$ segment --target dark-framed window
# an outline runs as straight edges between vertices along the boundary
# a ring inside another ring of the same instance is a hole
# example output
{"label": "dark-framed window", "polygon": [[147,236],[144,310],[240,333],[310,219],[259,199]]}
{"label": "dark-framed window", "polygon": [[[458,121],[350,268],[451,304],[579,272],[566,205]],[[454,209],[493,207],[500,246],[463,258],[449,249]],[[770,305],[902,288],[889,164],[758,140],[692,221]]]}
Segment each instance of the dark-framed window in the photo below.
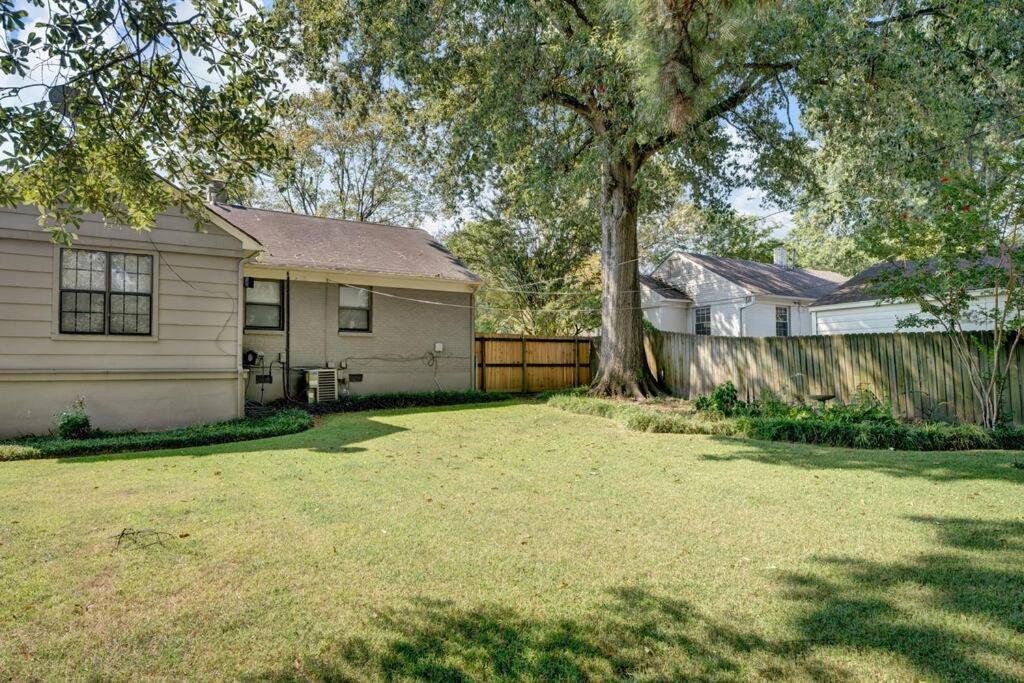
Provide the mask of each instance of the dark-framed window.
{"label": "dark-framed window", "polygon": [[253,286],[245,288],[245,329],[283,330],[284,284],[281,280],[258,280],[253,280]]}
{"label": "dark-framed window", "polygon": [[97,334],[147,336],[152,334],[152,309],[153,259],[152,255],[65,248],[60,251],[60,298],[59,331],[63,334]]}
{"label": "dark-framed window", "polygon": [[790,311],[789,307],[776,307],[775,323],[776,325],[776,336],[790,336]]}
{"label": "dark-framed window", "polygon": [[372,290],[367,288],[341,285],[339,289],[339,332],[367,332],[371,331],[372,315]]}
{"label": "dark-framed window", "polygon": [[701,336],[711,336],[711,308],[706,306],[704,307],[699,307],[695,309],[695,334]]}

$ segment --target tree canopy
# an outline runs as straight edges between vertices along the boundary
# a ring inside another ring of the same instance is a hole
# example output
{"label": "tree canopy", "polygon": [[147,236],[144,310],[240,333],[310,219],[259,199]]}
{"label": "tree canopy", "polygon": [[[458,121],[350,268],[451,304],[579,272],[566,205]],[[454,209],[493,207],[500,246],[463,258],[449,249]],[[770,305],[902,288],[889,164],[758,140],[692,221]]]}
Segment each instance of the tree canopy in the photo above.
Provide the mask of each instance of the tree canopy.
{"label": "tree canopy", "polygon": [[[788,104],[786,81],[792,77],[793,15],[758,2],[713,1],[702,3],[659,1],[611,3],[594,0],[524,3],[495,0],[455,0],[439,3],[397,0],[381,3],[339,3],[327,8],[310,0],[294,0],[285,10],[298,20],[302,46],[314,73],[328,80],[338,73],[398,88],[409,95],[433,135],[429,151],[438,161],[438,176],[451,196],[465,198],[487,190],[495,176],[513,171],[527,187],[543,187],[556,174],[586,168],[596,190],[602,230],[602,356],[598,392],[639,394],[656,389],[643,361],[636,226],[642,187],[652,173],[663,173],[694,202],[704,206],[752,179],[772,193],[782,193],[803,170],[798,160],[804,143],[776,114]],[[735,153],[742,146],[749,161],[742,163]]]}
{"label": "tree canopy", "polygon": [[654,221],[646,220],[639,225],[639,237],[641,249],[650,263],[657,263],[674,250],[679,249],[718,256],[765,262],[772,262],[774,248],[781,245],[782,241],[772,236],[778,226],[773,223],[759,220],[756,216],[744,215],[730,209],[703,209],[689,203],[679,203],[667,216]]}
{"label": "tree canopy", "polygon": [[420,156],[419,136],[405,116],[405,98],[395,92],[379,94],[354,84],[340,92],[319,90],[290,97],[281,106],[275,125],[275,134],[281,147],[288,150],[289,157],[273,168],[265,179],[255,184],[253,191],[254,203],[301,213],[410,226],[416,226],[440,209]]}
{"label": "tree canopy", "polygon": [[160,176],[196,192],[213,177],[242,178],[279,157],[270,132],[273,107],[278,97],[283,34],[259,4],[245,0],[192,0],[189,6],[164,0],[66,0],[59,2],[0,0],[0,22],[5,33],[0,48],[0,72],[7,78],[0,92],[3,108],[0,141],[5,152],[0,160],[0,202],[38,204],[58,240],[69,241],[71,230],[83,212],[100,212],[111,221],[144,228],[174,198]]}

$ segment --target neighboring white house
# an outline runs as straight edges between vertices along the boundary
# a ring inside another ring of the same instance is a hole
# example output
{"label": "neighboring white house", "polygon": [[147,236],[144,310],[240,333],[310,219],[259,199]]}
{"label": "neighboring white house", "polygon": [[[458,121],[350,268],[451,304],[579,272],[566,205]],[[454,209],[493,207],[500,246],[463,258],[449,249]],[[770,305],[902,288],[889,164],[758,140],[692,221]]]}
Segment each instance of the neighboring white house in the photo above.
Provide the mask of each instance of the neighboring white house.
{"label": "neighboring white house", "polygon": [[[813,333],[819,335],[836,335],[845,334],[936,331],[940,328],[898,328],[897,323],[902,319],[920,313],[920,307],[915,303],[883,302],[873,288],[875,281],[886,271],[899,267],[905,267],[907,262],[877,264],[861,272],[814,302],[810,309]],[[991,309],[995,303],[995,298],[979,290],[972,308]],[[988,329],[992,325],[974,321],[964,321],[962,327],[966,330]]]}
{"label": "neighboring white house", "polygon": [[659,330],[717,336],[796,336],[814,334],[809,309],[811,304],[846,280],[845,276],[831,272],[797,268],[791,265],[784,248],[775,253],[775,263],[770,264],[677,251],[672,253],[649,275],[641,278],[642,302],[645,317]]}

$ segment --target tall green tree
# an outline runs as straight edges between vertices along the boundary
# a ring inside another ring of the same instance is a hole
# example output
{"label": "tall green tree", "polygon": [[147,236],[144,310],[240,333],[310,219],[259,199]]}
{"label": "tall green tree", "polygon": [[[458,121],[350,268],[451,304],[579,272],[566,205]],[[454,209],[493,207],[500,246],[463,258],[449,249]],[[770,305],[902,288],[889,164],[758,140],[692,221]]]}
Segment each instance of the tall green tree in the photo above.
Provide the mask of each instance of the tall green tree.
{"label": "tall green tree", "polygon": [[270,131],[274,105],[279,96],[280,52],[285,46],[285,35],[259,4],[245,0],[192,0],[189,5],[166,0],[63,0],[59,2],[0,0],[0,71],[6,82],[0,89],[0,204],[29,203],[38,205],[56,240],[68,243],[83,212],[100,212],[110,221],[144,228],[175,198],[160,176],[198,193],[212,177],[242,178],[279,158]]}
{"label": "tall green tree", "polygon": [[862,24],[841,20],[846,11],[840,3],[821,2],[817,15],[823,30],[813,41],[802,66],[817,74],[816,79],[798,79],[794,84],[802,106],[801,123],[818,143],[813,159],[814,179],[802,204],[825,233],[855,239],[857,248],[876,260],[891,258],[928,258],[935,244],[924,224],[910,236],[895,223],[897,217],[931,201],[940,178],[973,169],[1001,155],[1008,141],[1018,137],[1024,110],[1024,8],[1020,3],[967,0],[934,3],[909,0],[880,3],[861,1],[851,3],[867,18]]}
{"label": "tall green tree", "polygon": [[640,223],[639,238],[642,249],[650,262],[658,262],[677,249],[731,258],[744,259],[761,262],[772,262],[774,248],[783,243],[772,235],[777,228],[775,224],[759,220],[756,216],[743,215],[730,208],[707,209],[685,202],[680,204],[664,219],[652,221],[648,219]]}
{"label": "tall green tree", "polygon": [[600,326],[600,271],[597,259],[596,229],[592,227],[587,234],[551,229],[534,221],[503,218],[467,222],[443,237],[446,246],[468,266],[483,277],[484,283],[477,295],[477,328],[483,331],[537,335],[577,335]]}
{"label": "tall green tree", "polygon": [[600,326],[600,270],[598,258],[600,235],[594,192],[588,188],[584,177],[562,175],[543,188],[524,189],[515,174],[507,173],[494,178],[498,185],[475,208],[481,219],[465,223],[444,237],[447,246],[472,269],[484,277],[484,284],[478,294],[478,324],[484,329],[501,332],[553,335],[576,335]]}
{"label": "tall green tree", "polygon": [[852,276],[876,263],[877,259],[866,253],[853,233],[846,225],[835,225],[828,223],[826,213],[818,213],[808,210],[803,210],[796,213],[793,226],[786,235],[783,241],[784,245],[796,255],[797,265],[801,267],[830,271]]}
{"label": "tall green tree", "polygon": [[744,131],[749,141],[755,182],[777,191],[799,166],[793,159],[803,146],[775,114],[786,102],[785,83],[794,70],[793,46],[785,31],[810,29],[792,22],[792,13],[761,2],[657,0],[617,3],[592,0],[509,2],[502,0],[452,0],[440,3],[398,0],[380,3],[338,3],[330,10],[311,0],[293,0],[289,8],[300,23],[303,48],[327,73],[334,68],[387,83],[400,83],[438,133],[433,151],[441,163],[439,177],[463,194],[480,193],[494,169],[515,164],[529,183],[541,183],[550,169],[586,167],[598,185],[603,295],[601,369],[593,390],[598,393],[640,396],[659,390],[644,361],[638,275],[637,220],[645,171],[655,158],[671,169],[675,182],[696,200],[721,195],[747,180],[735,162],[736,141],[722,128],[726,120]]}
{"label": "tall green tree", "polygon": [[[883,301],[917,303],[920,312],[900,318],[898,327],[931,328],[945,333],[949,337],[969,380],[972,391],[981,408],[981,423],[989,428],[1001,421],[1006,392],[1006,385],[1024,321],[1024,153],[1015,148],[986,172],[953,173],[943,176],[928,201],[896,217],[893,239],[901,234],[913,242],[923,231],[932,254],[928,260],[900,262],[882,273],[872,285]],[[972,332],[978,327],[992,331],[990,337],[981,337]]]}
{"label": "tall green tree", "polygon": [[340,91],[321,90],[289,97],[280,109],[275,128],[281,146],[289,151],[289,158],[272,169],[269,177],[254,185],[254,203],[301,213],[410,226],[416,226],[440,209],[424,171],[417,135],[405,116],[405,100],[397,93],[378,94],[353,85]]}

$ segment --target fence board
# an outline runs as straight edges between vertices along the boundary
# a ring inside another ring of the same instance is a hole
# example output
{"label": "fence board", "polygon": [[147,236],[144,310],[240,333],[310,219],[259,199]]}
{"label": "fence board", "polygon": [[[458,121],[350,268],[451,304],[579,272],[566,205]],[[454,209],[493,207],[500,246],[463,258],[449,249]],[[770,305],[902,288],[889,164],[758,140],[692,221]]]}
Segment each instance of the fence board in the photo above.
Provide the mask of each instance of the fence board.
{"label": "fence board", "polygon": [[516,335],[478,334],[475,341],[477,376],[477,387],[483,391],[519,393],[561,389],[589,384],[591,379],[591,339],[584,337],[536,337]]}
{"label": "fence board", "polygon": [[[687,398],[710,392],[718,384],[729,379],[735,383],[740,395],[751,401],[767,389],[787,399],[810,400],[811,395],[832,394],[843,403],[854,399],[861,389],[890,402],[897,417],[911,419],[931,418],[977,422],[982,410],[973,392],[966,367],[949,336],[939,333],[864,334],[791,338],[778,337],[758,338],[698,337],[692,335],[658,332],[652,334],[652,348],[665,385],[675,394]],[[1005,413],[1016,423],[1024,425],[1024,345],[1019,345],[1010,361],[1004,398]],[[492,355],[487,349],[487,364],[489,373]]]}

